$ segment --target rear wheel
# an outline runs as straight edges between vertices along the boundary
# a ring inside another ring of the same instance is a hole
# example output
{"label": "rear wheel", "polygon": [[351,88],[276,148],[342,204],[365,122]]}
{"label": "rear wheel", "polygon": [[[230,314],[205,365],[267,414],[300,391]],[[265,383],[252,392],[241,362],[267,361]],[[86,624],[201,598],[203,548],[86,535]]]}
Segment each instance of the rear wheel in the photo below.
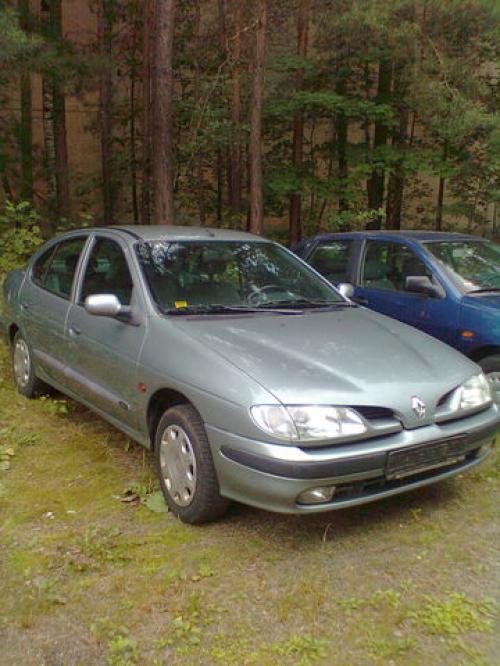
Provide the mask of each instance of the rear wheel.
{"label": "rear wheel", "polygon": [[37,378],[30,348],[27,342],[19,331],[15,334],[12,346],[12,364],[16,385],[18,392],[28,398],[34,398],[46,392],[48,388],[46,384]]}
{"label": "rear wheel", "polygon": [[161,487],[169,509],[185,523],[198,524],[215,520],[224,514],[230,502],[221,496],[209,444],[202,419],[193,406],[184,404],[168,409],[163,415],[158,425],[155,438],[155,459]]}
{"label": "rear wheel", "polygon": [[496,402],[500,404],[500,353],[495,355],[489,356],[479,361],[479,364],[490,381]]}

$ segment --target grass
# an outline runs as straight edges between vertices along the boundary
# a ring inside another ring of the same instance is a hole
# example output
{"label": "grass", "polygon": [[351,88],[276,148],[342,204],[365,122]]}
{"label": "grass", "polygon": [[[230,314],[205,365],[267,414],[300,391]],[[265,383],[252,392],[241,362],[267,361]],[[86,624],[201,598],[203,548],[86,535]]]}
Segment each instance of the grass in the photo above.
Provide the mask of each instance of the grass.
{"label": "grass", "polygon": [[221,523],[196,528],[183,525],[170,514],[161,512],[149,454],[85,409],[62,397],[28,402],[14,392],[5,348],[0,347],[0,575],[2,595],[0,606],[0,664],[108,664],[112,666],[205,664],[224,665],[326,664],[332,666],[435,663],[486,666],[495,664],[500,645],[495,623],[494,582],[499,580],[499,521],[500,478],[498,458],[469,475],[421,491],[350,510],[302,517],[275,515],[236,505]]}

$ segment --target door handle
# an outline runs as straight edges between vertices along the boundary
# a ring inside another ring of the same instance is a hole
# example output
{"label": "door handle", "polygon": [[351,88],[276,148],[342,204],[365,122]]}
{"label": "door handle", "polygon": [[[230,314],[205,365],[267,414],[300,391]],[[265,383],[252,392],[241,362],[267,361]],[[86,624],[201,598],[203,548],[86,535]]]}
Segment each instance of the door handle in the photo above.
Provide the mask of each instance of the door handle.
{"label": "door handle", "polygon": [[368,299],[367,299],[363,297],[352,297],[351,301],[352,300],[361,305],[368,305]]}
{"label": "door handle", "polygon": [[80,335],[82,330],[75,326],[70,326],[69,328],[69,332],[70,336],[75,337]]}

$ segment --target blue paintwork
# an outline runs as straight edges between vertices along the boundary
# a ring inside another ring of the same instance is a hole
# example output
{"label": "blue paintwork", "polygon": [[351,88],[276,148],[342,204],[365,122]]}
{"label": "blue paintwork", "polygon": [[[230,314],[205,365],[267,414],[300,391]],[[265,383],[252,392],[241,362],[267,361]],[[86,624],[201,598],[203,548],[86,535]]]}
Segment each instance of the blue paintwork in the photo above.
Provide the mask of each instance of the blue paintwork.
{"label": "blue paintwork", "polygon": [[[476,361],[500,352],[500,294],[491,293],[473,294],[463,293],[441,266],[435,257],[426,249],[425,242],[463,240],[478,240],[477,236],[456,233],[423,231],[368,231],[319,235],[305,240],[291,249],[307,261],[313,250],[321,242],[344,239],[356,241],[355,259],[352,263],[350,281],[355,288],[354,299],[359,299],[365,306],[414,326],[454,347]],[[364,254],[363,247],[367,240],[390,241],[404,245],[413,251],[426,266],[443,289],[442,298],[431,298],[417,294],[364,287],[360,280],[360,269]],[[471,331],[475,336],[467,338],[462,335],[463,331]]]}

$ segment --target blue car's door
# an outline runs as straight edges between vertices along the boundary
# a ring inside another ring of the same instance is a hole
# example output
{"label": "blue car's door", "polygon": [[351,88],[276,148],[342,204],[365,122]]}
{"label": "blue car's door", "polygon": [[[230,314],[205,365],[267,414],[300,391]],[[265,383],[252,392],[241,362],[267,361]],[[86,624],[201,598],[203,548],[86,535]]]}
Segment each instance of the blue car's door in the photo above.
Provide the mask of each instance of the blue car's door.
{"label": "blue car's door", "polygon": [[[362,253],[354,299],[358,302],[378,312],[395,318],[403,322],[416,327],[452,345],[456,344],[460,307],[451,294],[447,293],[441,282],[432,269],[432,265],[418,249],[410,247],[404,242],[368,239]],[[440,295],[428,296],[406,291],[406,279],[410,276],[428,276],[437,289]]]}

